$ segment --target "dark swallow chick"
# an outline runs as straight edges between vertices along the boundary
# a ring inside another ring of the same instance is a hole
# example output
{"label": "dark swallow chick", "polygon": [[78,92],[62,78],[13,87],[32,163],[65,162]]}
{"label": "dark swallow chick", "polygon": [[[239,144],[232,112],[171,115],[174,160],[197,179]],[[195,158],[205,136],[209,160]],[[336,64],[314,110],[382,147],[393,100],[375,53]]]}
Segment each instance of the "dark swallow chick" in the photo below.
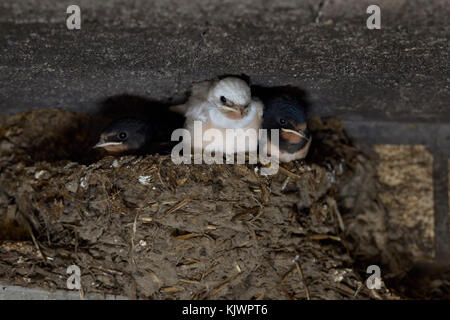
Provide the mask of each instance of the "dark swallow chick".
{"label": "dark swallow chick", "polygon": [[130,118],[125,118],[116,121],[107,126],[101,134],[98,142],[93,148],[103,148],[107,153],[112,155],[133,154],[144,152],[148,149],[149,143],[152,139],[151,131],[148,124],[142,120]]}
{"label": "dark swallow chick", "polygon": [[271,140],[270,129],[279,129],[279,158],[281,162],[288,162],[306,157],[312,140],[307,124],[306,107],[306,103],[299,94],[292,90],[270,89],[264,90],[260,88],[256,90],[259,98],[264,102],[264,109],[262,127],[264,129],[268,129],[268,140],[266,144],[259,147],[265,149],[269,154],[273,154],[275,146]]}

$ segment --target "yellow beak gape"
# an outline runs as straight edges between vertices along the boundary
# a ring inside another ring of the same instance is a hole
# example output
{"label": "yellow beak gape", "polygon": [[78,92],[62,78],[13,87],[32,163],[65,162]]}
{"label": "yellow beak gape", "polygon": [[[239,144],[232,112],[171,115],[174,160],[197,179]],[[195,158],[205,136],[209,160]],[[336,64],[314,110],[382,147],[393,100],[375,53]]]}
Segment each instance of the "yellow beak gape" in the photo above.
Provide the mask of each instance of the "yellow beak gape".
{"label": "yellow beak gape", "polygon": [[233,108],[223,105],[220,107],[224,110],[234,112],[240,114],[240,111],[237,109]]}
{"label": "yellow beak gape", "polygon": [[121,145],[123,143],[121,142],[103,142],[105,143],[100,142],[96,144],[93,148],[99,148],[107,146],[117,145]]}
{"label": "yellow beak gape", "polygon": [[292,133],[301,137],[307,140],[309,140],[303,132],[296,131],[291,129],[281,128],[282,131]]}

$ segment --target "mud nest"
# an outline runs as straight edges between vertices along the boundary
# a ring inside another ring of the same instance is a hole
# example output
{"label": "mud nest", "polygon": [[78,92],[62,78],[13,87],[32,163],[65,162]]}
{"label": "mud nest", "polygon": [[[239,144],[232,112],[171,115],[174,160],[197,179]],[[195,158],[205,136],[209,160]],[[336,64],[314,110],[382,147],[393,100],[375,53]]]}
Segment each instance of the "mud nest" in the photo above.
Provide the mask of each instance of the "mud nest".
{"label": "mud nest", "polygon": [[122,295],[129,298],[162,299],[393,299],[398,297],[383,282],[382,290],[368,290],[364,263],[370,260],[393,270],[404,257],[385,250],[383,237],[371,231],[384,228],[381,222],[372,228],[362,213],[382,214],[377,206],[373,164],[347,138],[339,121],[315,119],[310,121],[314,144],[306,162],[285,163],[276,176],[261,176],[257,165],[174,165],[169,157],[160,155],[112,157],[92,153],[90,147],[99,129],[93,125],[97,121],[91,116],[53,109],[43,109],[0,119],[1,130],[0,153],[0,237],[0,279],[2,283],[53,289],[66,289],[67,267],[74,264],[81,268],[82,292]]}

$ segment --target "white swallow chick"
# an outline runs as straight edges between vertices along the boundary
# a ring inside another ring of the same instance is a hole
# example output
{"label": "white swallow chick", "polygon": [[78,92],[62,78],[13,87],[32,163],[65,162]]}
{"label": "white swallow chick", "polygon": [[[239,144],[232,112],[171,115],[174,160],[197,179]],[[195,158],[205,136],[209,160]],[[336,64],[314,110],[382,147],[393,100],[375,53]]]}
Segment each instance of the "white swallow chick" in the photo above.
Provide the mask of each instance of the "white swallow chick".
{"label": "white swallow chick", "polygon": [[[171,110],[184,114],[186,118],[184,127],[190,132],[192,148],[195,152],[199,150],[212,151],[221,151],[225,154],[231,154],[239,152],[257,152],[258,132],[262,122],[263,110],[263,104],[258,100],[252,99],[250,88],[246,82],[236,77],[227,77],[220,80],[214,80],[197,83],[193,85],[192,92],[188,100],[185,104],[171,107]],[[209,129],[217,129],[222,135],[223,139],[212,139],[210,135],[204,133]],[[194,130],[194,121],[201,121],[202,130]],[[245,133],[238,129],[243,129]],[[230,136],[231,132],[235,136]]]}

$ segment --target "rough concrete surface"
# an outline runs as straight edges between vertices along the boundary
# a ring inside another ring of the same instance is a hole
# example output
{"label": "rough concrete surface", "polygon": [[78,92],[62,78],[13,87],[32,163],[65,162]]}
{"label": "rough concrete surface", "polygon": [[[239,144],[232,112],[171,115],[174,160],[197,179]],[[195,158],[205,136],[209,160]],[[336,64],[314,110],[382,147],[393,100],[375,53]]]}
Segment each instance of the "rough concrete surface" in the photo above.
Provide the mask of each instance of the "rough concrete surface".
{"label": "rough concrete surface", "polygon": [[18,286],[4,286],[0,284],[0,300],[78,300],[82,299],[95,300],[120,300],[127,299],[123,297],[111,295],[104,295],[106,296],[92,294],[82,297],[78,291],[72,291],[58,290],[52,291],[29,288]]}
{"label": "rough concrete surface", "polygon": [[[181,99],[192,82],[222,74],[248,74],[254,83],[267,85],[290,84],[299,86],[307,91],[313,103],[312,113],[323,115],[339,115],[346,118],[412,121],[427,122],[432,121],[449,122],[448,18],[450,11],[447,0],[421,1],[378,1],[381,11],[382,30],[367,30],[366,25],[366,8],[372,2],[355,0],[303,1],[286,0],[218,1],[199,0],[193,1],[126,1],[122,0],[102,2],[84,1],[27,1],[5,0],[0,3],[0,107],[2,113],[13,113],[39,107],[59,107],[77,111],[95,111],[96,104],[109,96],[126,93],[140,95],[158,100]],[[77,3],[81,9],[81,30],[69,31],[66,27],[66,7]]]}

